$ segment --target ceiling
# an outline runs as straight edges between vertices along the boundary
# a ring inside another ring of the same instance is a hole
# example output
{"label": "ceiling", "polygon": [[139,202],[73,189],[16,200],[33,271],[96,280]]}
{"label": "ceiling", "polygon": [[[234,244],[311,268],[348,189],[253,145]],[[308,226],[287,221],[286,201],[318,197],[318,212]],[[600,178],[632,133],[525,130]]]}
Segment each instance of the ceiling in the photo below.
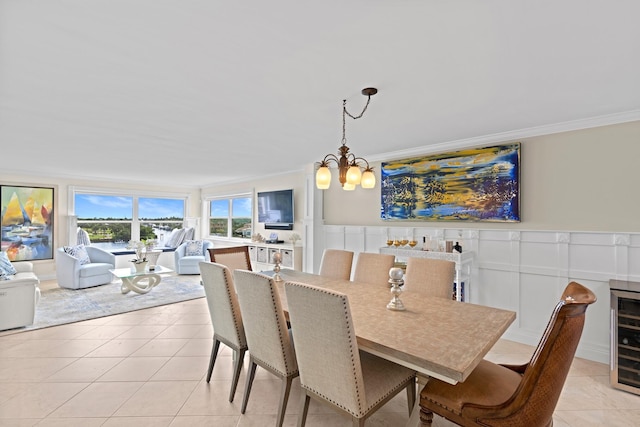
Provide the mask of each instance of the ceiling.
{"label": "ceiling", "polygon": [[342,100],[347,99],[347,110],[358,115],[367,100],[359,92],[370,85],[379,89],[362,119],[347,121],[347,143],[356,155],[373,160],[418,147],[440,149],[471,138],[586,119],[613,116],[640,118],[640,3],[636,0],[483,0],[327,0],[312,2],[288,0],[259,1],[175,0],[0,0],[0,172],[192,187],[213,185],[303,169],[330,152],[336,153],[341,140]]}

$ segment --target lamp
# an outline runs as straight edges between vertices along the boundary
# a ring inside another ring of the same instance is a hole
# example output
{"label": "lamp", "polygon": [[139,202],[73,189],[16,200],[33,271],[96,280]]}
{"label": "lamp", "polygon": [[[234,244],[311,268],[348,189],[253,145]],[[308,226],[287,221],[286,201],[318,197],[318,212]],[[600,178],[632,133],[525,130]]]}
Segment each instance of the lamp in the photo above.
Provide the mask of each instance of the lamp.
{"label": "lamp", "polygon": [[[361,118],[368,107],[371,96],[377,93],[377,88],[364,88],[361,93],[367,97],[367,101],[360,115],[354,116],[347,111],[346,106],[346,100],[343,100],[342,127],[342,144],[339,148],[339,157],[332,153],[326,155],[319,165],[316,175],[316,185],[318,189],[329,189],[331,181],[331,172],[328,165],[332,161],[336,163],[339,173],[339,180],[344,190],[350,191],[355,189],[356,185],[360,185],[366,189],[374,188],[376,180],[372,169],[366,159],[356,156],[349,152],[349,148],[346,144],[346,117],[347,115],[353,119],[357,119]],[[362,161],[366,167],[361,164]],[[364,171],[360,170],[364,167]]]}

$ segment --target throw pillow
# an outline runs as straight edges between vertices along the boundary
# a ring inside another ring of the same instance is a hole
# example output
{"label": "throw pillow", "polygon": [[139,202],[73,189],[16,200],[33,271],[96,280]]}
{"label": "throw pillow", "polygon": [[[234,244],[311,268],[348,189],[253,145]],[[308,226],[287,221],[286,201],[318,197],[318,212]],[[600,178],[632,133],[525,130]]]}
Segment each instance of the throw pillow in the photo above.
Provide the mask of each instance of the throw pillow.
{"label": "throw pillow", "polygon": [[186,230],[184,229],[180,229],[175,232],[175,235],[173,231],[172,233],[171,240],[167,243],[167,247],[172,248],[177,248],[182,242],[184,238],[184,235]]}
{"label": "throw pillow", "polygon": [[178,229],[177,228],[173,228],[171,232],[167,233],[163,240],[161,244],[161,246],[166,247],[170,247],[169,245],[178,231]]}
{"label": "throw pillow", "polygon": [[79,260],[81,265],[88,264],[91,262],[87,251],[84,245],[80,244],[72,247],[66,246],[63,248],[65,253],[70,255]]}
{"label": "throw pillow", "polygon": [[87,231],[81,228],[78,228],[77,235],[77,244],[79,244],[90,245],[91,243],[89,235]]}
{"label": "throw pillow", "polygon": [[191,227],[185,229],[184,240],[185,241],[190,240],[194,240],[195,234],[195,229]]}
{"label": "throw pillow", "polygon": [[0,278],[7,281],[10,277],[18,272],[16,270],[8,258],[6,252],[2,251],[0,254]]}
{"label": "throw pillow", "polygon": [[203,254],[203,241],[201,240],[188,240],[187,242],[186,240],[185,256],[202,256]]}

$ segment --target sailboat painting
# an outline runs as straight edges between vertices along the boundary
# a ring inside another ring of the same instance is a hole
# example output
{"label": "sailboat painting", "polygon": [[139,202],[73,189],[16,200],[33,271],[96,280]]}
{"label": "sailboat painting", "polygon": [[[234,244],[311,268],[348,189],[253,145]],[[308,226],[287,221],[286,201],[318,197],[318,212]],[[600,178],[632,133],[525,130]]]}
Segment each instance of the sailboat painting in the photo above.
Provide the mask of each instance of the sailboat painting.
{"label": "sailboat painting", "polygon": [[5,186],[0,187],[0,216],[1,238],[1,250],[7,253],[8,258],[12,261],[25,261],[49,259],[53,259],[54,213],[54,189],[45,187]]}

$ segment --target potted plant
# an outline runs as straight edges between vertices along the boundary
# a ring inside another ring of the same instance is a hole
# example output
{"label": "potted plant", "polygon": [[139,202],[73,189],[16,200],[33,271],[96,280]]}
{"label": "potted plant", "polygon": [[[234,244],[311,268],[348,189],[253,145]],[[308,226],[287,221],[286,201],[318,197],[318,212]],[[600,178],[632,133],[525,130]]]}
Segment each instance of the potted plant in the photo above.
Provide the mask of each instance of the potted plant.
{"label": "potted plant", "polygon": [[136,257],[130,261],[133,263],[135,268],[137,272],[143,272],[147,266],[146,249],[146,245],[144,241],[138,241],[130,240],[125,248],[130,249],[134,249]]}

